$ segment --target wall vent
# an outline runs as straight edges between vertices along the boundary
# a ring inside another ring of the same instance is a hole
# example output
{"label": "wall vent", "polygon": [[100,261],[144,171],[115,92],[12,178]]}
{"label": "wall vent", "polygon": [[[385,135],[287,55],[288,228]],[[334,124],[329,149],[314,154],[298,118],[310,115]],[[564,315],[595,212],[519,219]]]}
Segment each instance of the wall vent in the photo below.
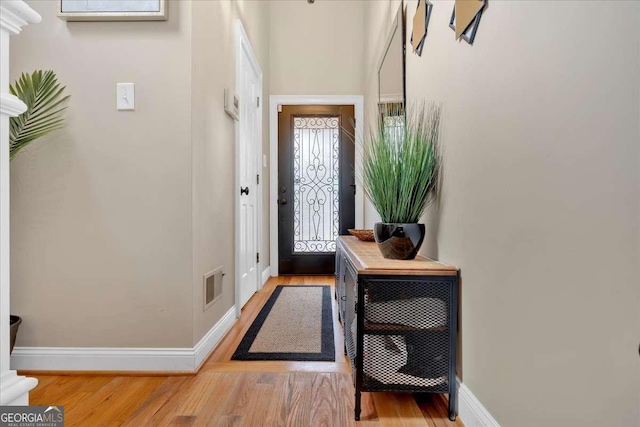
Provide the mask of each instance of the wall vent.
{"label": "wall vent", "polygon": [[205,275],[203,283],[204,287],[204,305],[203,310],[208,309],[215,301],[219,299],[222,294],[222,285],[224,273],[223,272],[223,267],[219,267]]}

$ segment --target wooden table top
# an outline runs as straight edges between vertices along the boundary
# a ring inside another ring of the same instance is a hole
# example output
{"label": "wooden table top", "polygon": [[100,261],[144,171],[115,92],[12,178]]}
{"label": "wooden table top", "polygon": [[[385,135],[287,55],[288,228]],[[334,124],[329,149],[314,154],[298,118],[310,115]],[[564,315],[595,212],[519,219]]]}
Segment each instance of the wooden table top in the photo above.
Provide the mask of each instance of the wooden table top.
{"label": "wooden table top", "polygon": [[413,260],[401,260],[387,259],[383,257],[375,242],[368,242],[362,241],[353,236],[339,236],[338,243],[344,250],[351,260],[359,274],[429,275],[441,275],[446,276],[457,275],[458,271],[457,267],[439,262],[419,255]]}

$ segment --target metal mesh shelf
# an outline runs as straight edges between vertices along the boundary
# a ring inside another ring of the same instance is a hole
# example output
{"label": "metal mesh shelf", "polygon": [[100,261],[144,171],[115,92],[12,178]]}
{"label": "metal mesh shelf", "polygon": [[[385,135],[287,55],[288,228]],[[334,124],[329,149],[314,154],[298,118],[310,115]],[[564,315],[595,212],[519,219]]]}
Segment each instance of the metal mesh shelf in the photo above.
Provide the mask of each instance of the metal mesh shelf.
{"label": "metal mesh shelf", "polygon": [[393,270],[386,274],[357,270],[352,257],[338,245],[336,266],[337,294],[344,331],[345,352],[348,356],[353,373],[356,396],[355,414],[358,420],[360,412],[360,395],[361,391],[420,392],[449,393],[449,418],[455,419],[457,392],[455,386],[455,366],[457,331],[458,278],[457,273],[445,275],[415,274],[406,270],[402,273],[394,274]]}

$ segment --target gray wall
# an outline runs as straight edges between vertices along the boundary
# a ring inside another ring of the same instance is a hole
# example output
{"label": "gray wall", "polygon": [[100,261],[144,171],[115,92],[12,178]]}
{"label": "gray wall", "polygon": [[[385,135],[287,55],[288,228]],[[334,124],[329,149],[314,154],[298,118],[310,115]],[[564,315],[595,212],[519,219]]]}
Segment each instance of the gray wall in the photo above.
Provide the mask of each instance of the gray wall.
{"label": "gray wall", "polygon": [[[241,18],[264,71],[264,98],[269,91],[269,3],[231,0],[206,2],[171,1],[168,22],[65,22],[56,17],[56,2],[29,1],[30,5],[43,16],[43,23],[27,28],[20,37],[12,38],[11,77],[38,68],[55,70],[71,96],[65,129],[32,144],[11,164],[12,212],[12,311],[24,317],[17,346],[193,347],[234,303],[234,189],[235,139],[234,122],[223,112],[223,90],[235,85],[235,20]],[[223,297],[204,313],[202,276],[220,265],[225,269]],[[116,82],[136,82],[136,112],[115,111]],[[263,141],[268,148],[268,124],[266,107]],[[268,261],[268,225],[263,243]],[[267,209],[263,221],[268,224]]]}
{"label": "gray wall", "polygon": [[312,4],[302,1],[279,0],[271,2],[270,54],[271,60],[271,93],[275,95],[357,95],[362,93],[364,42],[363,35],[363,12],[365,2],[349,0],[334,1],[320,0]]}
{"label": "gray wall", "polygon": [[[429,240],[423,252],[459,266],[462,272],[462,380],[502,426],[637,426],[640,422],[640,384],[638,350],[640,331],[640,204],[640,96],[640,4],[633,2],[491,2],[483,18],[474,46],[456,40],[448,24],[453,2],[435,2],[423,56],[408,54],[407,85],[408,101],[431,100],[444,104],[445,175],[441,205],[426,218]],[[390,17],[390,1],[366,2],[367,75],[369,104],[375,102],[372,72],[381,48],[378,34]],[[417,2],[408,1],[408,22],[412,20]]]}
{"label": "gray wall", "polygon": [[[193,185],[193,255],[194,259],[193,292],[194,344],[234,305],[234,206],[236,193],[234,164],[235,154],[235,122],[223,111],[224,87],[235,87],[236,19],[241,19],[263,72],[263,100],[268,99],[269,87],[269,2],[243,1],[193,1],[192,111],[193,155],[192,161]],[[203,312],[203,276],[218,266],[224,266],[223,297]],[[261,174],[264,194],[262,256],[264,269],[268,264],[269,252],[268,169],[262,169]],[[263,102],[263,152],[268,154],[268,102]]]}
{"label": "gray wall", "polygon": [[[11,40],[11,81],[24,71],[54,69],[72,97],[66,115],[68,127],[25,148],[11,165],[11,310],[24,318],[17,346],[192,347],[191,247],[192,233],[191,208],[191,2],[170,2],[168,22],[68,22],[56,17],[56,1],[28,1],[44,20]],[[116,82],[136,82],[136,112],[118,112],[115,107]]]}

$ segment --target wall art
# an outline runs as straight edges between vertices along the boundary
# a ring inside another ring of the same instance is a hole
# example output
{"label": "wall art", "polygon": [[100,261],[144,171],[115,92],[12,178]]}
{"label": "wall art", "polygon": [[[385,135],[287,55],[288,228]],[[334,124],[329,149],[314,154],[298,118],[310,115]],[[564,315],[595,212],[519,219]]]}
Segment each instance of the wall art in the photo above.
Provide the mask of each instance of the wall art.
{"label": "wall art", "polygon": [[417,8],[413,20],[413,29],[411,37],[411,43],[414,53],[421,57],[427,34],[429,22],[431,15],[433,4],[426,0],[419,0]]}
{"label": "wall art", "polygon": [[455,32],[456,36],[456,40],[461,39],[465,40],[468,44],[473,44],[483,11],[486,5],[486,0],[456,0],[449,25]]}

